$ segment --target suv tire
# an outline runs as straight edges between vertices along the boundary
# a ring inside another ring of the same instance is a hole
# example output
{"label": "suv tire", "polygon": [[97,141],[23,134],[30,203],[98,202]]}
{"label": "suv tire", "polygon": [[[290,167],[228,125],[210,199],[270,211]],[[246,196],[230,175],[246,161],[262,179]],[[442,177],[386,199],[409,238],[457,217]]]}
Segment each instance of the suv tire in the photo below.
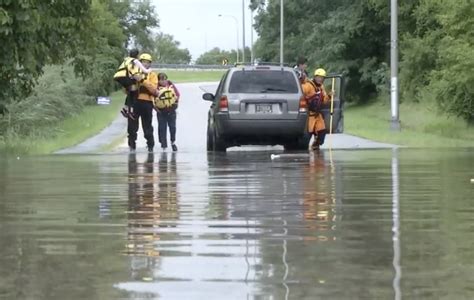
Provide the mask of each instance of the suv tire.
{"label": "suv tire", "polygon": [[207,151],[213,151],[214,149],[214,143],[213,132],[209,126],[208,125],[207,134],[206,147]]}
{"label": "suv tire", "polygon": [[212,150],[216,152],[226,152],[226,149],[227,147],[223,139],[218,137],[216,132],[213,129],[212,134],[212,138],[213,136],[212,143],[213,148]]}

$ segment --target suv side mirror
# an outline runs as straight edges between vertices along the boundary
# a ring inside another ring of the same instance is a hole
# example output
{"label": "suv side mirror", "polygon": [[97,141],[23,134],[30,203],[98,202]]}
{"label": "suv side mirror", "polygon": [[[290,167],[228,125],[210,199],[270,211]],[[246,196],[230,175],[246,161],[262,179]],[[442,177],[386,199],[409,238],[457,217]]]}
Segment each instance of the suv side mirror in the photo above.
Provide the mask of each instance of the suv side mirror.
{"label": "suv side mirror", "polygon": [[204,93],[202,97],[204,100],[209,101],[214,101],[215,97],[212,93]]}

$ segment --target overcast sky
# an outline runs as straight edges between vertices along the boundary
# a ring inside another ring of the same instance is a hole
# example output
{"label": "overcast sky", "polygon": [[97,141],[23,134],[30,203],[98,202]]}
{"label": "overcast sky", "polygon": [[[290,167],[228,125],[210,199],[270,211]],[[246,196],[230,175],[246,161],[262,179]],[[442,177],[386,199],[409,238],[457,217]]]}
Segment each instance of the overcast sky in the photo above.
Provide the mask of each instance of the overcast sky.
{"label": "overcast sky", "polygon": [[[171,34],[181,43],[181,47],[188,48],[194,60],[201,54],[215,47],[227,50],[235,49],[237,41],[235,20],[230,17],[218,17],[219,14],[233,16],[238,20],[239,40],[239,47],[242,48],[242,0],[152,0],[160,20],[160,30],[165,33]],[[250,0],[244,0],[246,9],[245,13],[246,17],[246,46],[250,46],[250,11],[248,7]],[[254,30],[254,40],[258,39]]]}

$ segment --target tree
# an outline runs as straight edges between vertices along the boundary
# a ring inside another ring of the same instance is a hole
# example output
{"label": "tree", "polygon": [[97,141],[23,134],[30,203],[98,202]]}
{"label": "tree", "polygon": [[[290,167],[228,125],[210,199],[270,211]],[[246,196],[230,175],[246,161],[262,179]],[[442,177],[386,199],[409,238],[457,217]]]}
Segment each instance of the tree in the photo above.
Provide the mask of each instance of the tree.
{"label": "tree", "polygon": [[109,94],[114,88],[114,82],[111,80],[120,62],[123,58],[123,46],[126,41],[126,37],[121,28],[117,19],[108,9],[107,5],[100,0],[92,0],[92,5],[90,14],[87,22],[80,35],[80,42],[78,46],[78,52],[72,60],[76,74],[80,75],[85,80],[89,94],[94,96]]}
{"label": "tree", "polygon": [[[294,63],[297,57],[306,56],[309,60],[310,68],[325,67],[331,72],[343,72],[348,79],[347,100],[358,101],[365,101],[387,93],[388,87],[390,38],[389,29],[390,13],[389,2],[385,0],[335,0],[331,1],[313,0],[285,0],[285,62]],[[400,61],[400,76],[402,101],[431,101],[436,99],[443,111],[461,116],[468,121],[474,122],[474,92],[473,88],[474,76],[471,70],[474,65],[474,23],[473,19],[474,7],[471,0],[450,1],[436,0],[429,1],[417,0],[399,2]],[[255,26],[260,37],[256,44],[256,56],[266,61],[279,60],[279,44],[280,0],[253,0],[251,6],[257,13]]]}
{"label": "tree", "polygon": [[209,65],[220,65],[224,59],[224,58],[228,58],[230,55],[224,51],[217,47],[216,47],[204,53],[197,59],[196,60],[196,64]]}
{"label": "tree", "polygon": [[[384,86],[386,79],[385,73],[387,69],[385,61],[388,50],[388,24],[377,12],[369,0],[355,3],[349,0],[319,1],[309,0],[285,1],[285,43],[284,62],[295,63],[298,57],[303,56],[308,57],[310,68],[323,67],[333,72],[344,72],[349,79],[349,96],[353,95],[351,100],[361,100],[366,99],[377,91],[377,86]],[[256,44],[256,55],[266,61],[279,61],[279,43],[280,1],[272,0],[266,3],[262,1],[254,3],[258,10],[256,21],[256,29],[260,36]]]}
{"label": "tree", "polygon": [[474,75],[472,71],[474,67],[474,22],[472,17],[474,13],[474,8],[469,0],[455,1],[436,1],[420,1],[413,11],[415,29],[404,35],[402,42],[402,56],[401,71],[402,85],[406,87],[402,94],[407,99],[413,99],[417,101],[424,101],[437,102],[442,111],[462,117],[468,121],[474,124],[474,90],[472,82],[474,82]]}
{"label": "tree", "polygon": [[140,47],[151,49],[152,45],[151,29],[158,26],[158,19],[149,0],[135,4],[130,0],[119,1],[111,0],[64,0],[60,1],[50,0],[12,1],[0,0],[0,35],[2,39],[0,73],[2,80],[0,84],[0,114],[4,109],[5,102],[20,100],[28,96],[32,90],[45,65],[52,64],[61,64],[72,59],[76,72],[86,78],[91,92],[95,94],[106,93],[111,90],[112,84],[110,78],[126,52],[126,47],[130,42]]}
{"label": "tree", "polygon": [[62,63],[69,57],[74,56],[77,52],[81,30],[86,24],[91,5],[91,0],[64,0],[60,1],[48,0],[13,1],[0,0],[0,37],[2,41],[0,48],[0,78],[0,106],[6,102],[24,97],[29,94],[33,87],[37,78],[42,74],[43,67],[47,64]]}
{"label": "tree", "polygon": [[160,33],[155,36],[153,43],[153,58],[159,58],[158,62],[163,63],[188,64],[191,60],[191,56],[188,49],[183,49],[179,48],[180,44],[178,41],[175,41],[173,36],[168,34]]}
{"label": "tree", "polygon": [[[228,65],[232,65],[236,63],[236,50],[226,51],[227,50],[222,50],[217,47],[203,54],[196,60],[196,64],[211,65],[221,65],[224,59],[227,59]],[[246,47],[246,57],[250,59],[250,48]],[[241,54],[241,49],[239,49],[240,53]]]}
{"label": "tree", "polygon": [[149,0],[140,1],[126,0],[119,1],[113,0],[102,0],[108,2],[109,9],[119,21],[120,26],[127,37],[126,42],[124,46],[125,48],[131,45],[135,47],[147,50],[151,50],[153,46],[153,38],[152,29],[156,29],[159,28],[159,20],[154,7]]}

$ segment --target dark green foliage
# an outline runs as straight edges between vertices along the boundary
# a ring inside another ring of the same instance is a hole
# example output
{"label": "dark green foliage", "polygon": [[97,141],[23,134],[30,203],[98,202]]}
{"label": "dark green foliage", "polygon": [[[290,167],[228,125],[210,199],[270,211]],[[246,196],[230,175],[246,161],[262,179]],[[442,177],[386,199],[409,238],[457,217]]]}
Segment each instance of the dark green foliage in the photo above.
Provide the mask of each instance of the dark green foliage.
{"label": "dark green foliage", "polygon": [[[312,0],[285,0],[285,62],[294,63],[300,55],[309,58],[310,71],[317,67],[324,67],[330,72],[345,73],[348,79],[347,101],[365,102],[381,93],[388,95],[390,40],[390,1],[382,0],[336,0],[332,1]],[[402,101],[409,101],[437,103],[443,112],[458,115],[471,122],[474,120],[474,44],[474,4],[472,0],[449,1],[437,0],[408,0],[399,2],[399,24],[400,76]],[[258,12],[255,25],[260,37],[256,44],[256,57],[266,61],[279,61],[279,44],[280,0],[253,0],[252,5]]]}
{"label": "dark green foliage", "polygon": [[77,52],[80,34],[90,12],[91,0],[63,0],[59,1],[47,0],[32,0],[28,1],[18,0],[0,0],[0,54],[0,106],[8,102],[28,95],[33,87],[36,79],[42,74],[42,70],[45,65],[61,63],[69,57],[74,56]]}

